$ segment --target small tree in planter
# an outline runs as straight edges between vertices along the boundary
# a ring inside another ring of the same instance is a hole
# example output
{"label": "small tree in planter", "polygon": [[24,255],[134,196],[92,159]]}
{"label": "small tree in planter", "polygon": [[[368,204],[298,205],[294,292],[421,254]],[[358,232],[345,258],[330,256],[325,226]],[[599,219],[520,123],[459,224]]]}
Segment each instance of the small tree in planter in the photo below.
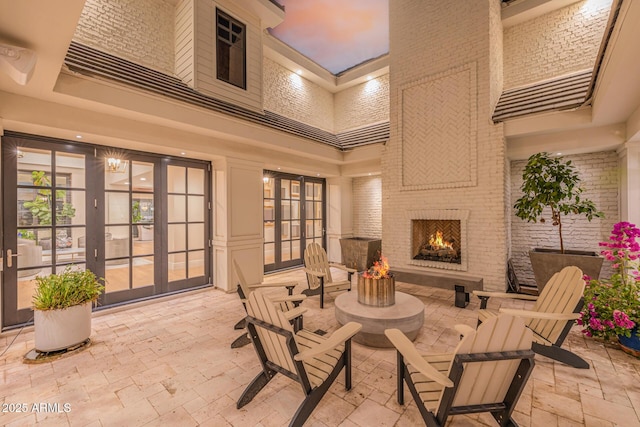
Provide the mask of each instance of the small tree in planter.
{"label": "small tree in planter", "polygon": [[83,342],[91,335],[91,307],[104,290],[104,286],[91,270],[73,270],[68,266],[62,273],[36,277],[36,290],[33,298],[35,335],[35,349],[40,352],[49,352],[67,349]]}
{"label": "small tree in planter", "polygon": [[[551,212],[550,220],[552,225],[557,227],[561,254],[566,254],[562,232],[562,218],[568,214],[583,215],[590,221],[595,217],[601,218],[605,215],[595,207],[594,201],[581,197],[584,190],[581,186],[581,180],[570,160],[566,161],[558,157],[552,157],[549,153],[543,152],[530,156],[522,176],[523,180],[521,188],[523,194],[514,205],[516,216],[528,222],[548,222],[543,214],[547,206]],[[550,266],[550,274],[538,274],[532,256],[532,264],[539,289],[544,286],[553,273],[560,271],[562,267],[556,266]],[[598,258],[597,275],[591,270],[591,275],[598,277],[603,258]],[[575,259],[573,263],[568,265],[576,265]],[[584,271],[583,266],[578,265]],[[548,264],[548,260],[543,262]]]}

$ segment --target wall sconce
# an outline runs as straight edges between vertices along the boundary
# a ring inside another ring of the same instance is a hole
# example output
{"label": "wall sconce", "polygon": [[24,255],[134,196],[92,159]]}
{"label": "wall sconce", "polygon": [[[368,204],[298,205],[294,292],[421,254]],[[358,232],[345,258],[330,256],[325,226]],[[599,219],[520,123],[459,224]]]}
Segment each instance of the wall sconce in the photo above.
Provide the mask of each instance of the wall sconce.
{"label": "wall sconce", "polygon": [[115,157],[110,157],[106,159],[106,161],[107,171],[111,173],[124,173],[126,172],[126,168],[127,162]]}

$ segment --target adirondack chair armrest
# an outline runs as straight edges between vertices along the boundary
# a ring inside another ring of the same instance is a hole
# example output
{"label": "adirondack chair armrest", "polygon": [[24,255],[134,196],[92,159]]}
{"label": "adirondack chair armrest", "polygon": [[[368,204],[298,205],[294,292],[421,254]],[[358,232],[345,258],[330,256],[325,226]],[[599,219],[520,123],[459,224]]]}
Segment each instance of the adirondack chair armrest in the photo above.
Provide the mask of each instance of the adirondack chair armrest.
{"label": "adirondack chair armrest", "polygon": [[485,298],[493,297],[502,298],[517,299],[524,300],[535,301],[539,298],[533,295],[529,295],[521,294],[500,292],[482,291],[473,291],[473,294],[480,298],[487,297]]}
{"label": "adirondack chair armrest", "polygon": [[503,308],[499,309],[500,313],[504,313],[519,317],[528,318],[547,320],[558,320],[562,321],[575,320],[580,318],[580,313],[548,313],[525,310],[515,309]]}
{"label": "adirondack chair armrest", "polygon": [[297,295],[290,295],[278,297],[269,297],[270,300],[275,303],[286,302],[300,302],[304,300],[307,296],[303,294],[299,294]]}
{"label": "adirondack chair armrest", "polygon": [[247,286],[252,290],[264,288],[287,288],[289,295],[292,295],[293,289],[297,286],[298,282],[280,282],[276,283],[263,283],[251,284]]}
{"label": "adirondack chair armrest", "polygon": [[305,273],[318,277],[325,277],[326,275],[325,273],[315,270],[310,269],[308,268],[304,268]]}
{"label": "adirondack chair armrest", "polygon": [[349,322],[334,332],[325,340],[313,348],[300,352],[293,357],[297,361],[303,361],[305,360],[327,352],[343,344],[348,340],[352,338],[355,334],[359,332],[362,327],[361,323],[353,322]]}
{"label": "adirondack chair armrest", "polygon": [[397,350],[403,357],[405,361],[425,376],[443,386],[448,387],[453,387],[454,383],[425,360],[418,352],[412,342],[398,329],[386,329],[385,334]]}
{"label": "adirondack chair armrest", "polygon": [[297,307],[282,313],[288,321],[292,321],[291,320],[301,316],[307,311],[307,308],[303,307]]}
{"label": "adirondack chair armrest", "polygon": [[458,324],[454,326],[454,328],[460,335],[464,337],[476,332],[477,331],[473,328],[467,325],[462,324]]}
{"label": "adirondack chair armrest", "polygon": [[341,264],[333,263],[329,263],[330,267],[332,267],[340,269],[349,273],[357,273],[357,270],[352,268],[346,267],[345,265]]}

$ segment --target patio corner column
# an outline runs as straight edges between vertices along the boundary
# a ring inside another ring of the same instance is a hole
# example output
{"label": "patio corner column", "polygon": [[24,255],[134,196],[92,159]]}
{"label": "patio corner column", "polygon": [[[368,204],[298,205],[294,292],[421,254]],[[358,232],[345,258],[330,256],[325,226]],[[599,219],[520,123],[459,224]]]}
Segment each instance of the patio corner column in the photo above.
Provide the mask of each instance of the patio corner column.
{"label": "patio corner column", "polygon": [[628,141],[618,152],[620,159],[621,180],[620,183],[620,219],[626,221],[636,224],[640,224],[640,189],[637,184],[640,180],[640,141]]}
{"label": "patio corner column", "polygon": [[353,237],[353,218],[352,185],[352,178],[348,177],[327,178],[327,237],[326,241],[327,247],[327,254],[329,261],[341,263],[341,256],[340,239],[343,238]]}
{"label": "patio corner column", "polygon": [[214,162],[214,215],[213,220],[214,228],[213,251],[214,283],[216,287],[228,292],[235,292],[237,280],[233,269],[233,259],[238,261],[247,279],[253,283],[262,281],[263,273],[263,230],[262,226],[263,204],[263,164],[232,158],[228,158]]}

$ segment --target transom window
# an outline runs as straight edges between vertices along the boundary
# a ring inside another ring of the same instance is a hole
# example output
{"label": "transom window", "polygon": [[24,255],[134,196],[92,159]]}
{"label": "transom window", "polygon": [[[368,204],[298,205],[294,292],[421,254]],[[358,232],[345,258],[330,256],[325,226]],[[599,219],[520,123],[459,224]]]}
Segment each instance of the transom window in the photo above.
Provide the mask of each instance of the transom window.
{"label": "transom window", "polygon": [[221,80],[246,90],[246,55],[245,42],[246,26],[242,23],[220,10],[216,9],[217,34],[216,47],[216,57],[217,79]]}

